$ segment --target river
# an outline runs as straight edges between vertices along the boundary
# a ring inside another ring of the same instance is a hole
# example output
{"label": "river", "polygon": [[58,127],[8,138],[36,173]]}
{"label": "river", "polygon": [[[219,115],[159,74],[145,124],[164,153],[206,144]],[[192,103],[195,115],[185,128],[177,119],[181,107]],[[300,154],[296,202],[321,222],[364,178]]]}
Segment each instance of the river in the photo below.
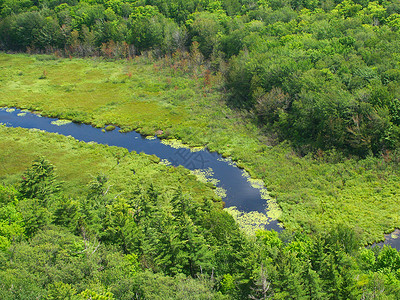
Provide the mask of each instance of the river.
{"label": "river", "polygon": [[[238,211],[247,213],[252,212],[257,212],[268,215],[268,199],[265,188],[259,182],[255,184],[244,170],[237,167],[235,163],[215,152],[211,152],[206,149],[195,150],[179,145],[166,143],[155,137],[145,137],[134,131],[122,134],[117,126],[115,130],[108,131],[93,127],[89,125],[70,122],[63,122],[54,118],[43,117],[37,114],[16,109],[0,108],[0,122],[12,127],[33,128],[73,137],[78,140],[86,142],[92,142],[125,148],[131,151],[141,152],[151,155],[155,155],[166,162],[174,166],[181,165],[186,168],[207,177],[209,181],[213,182],[221,191],[220,195],[227,207],[236,207]],[[385,235],[385,241],[376,245],[388,245],[400,251],[400,231],[397,230],[391,234]],[[271,230],[282,231],[282,225],[275,219],[268,218],[267,222],[261,225],[266,229]]]}
{"label": "river", "polygon": [[[57,119],[45,117],[29,112],[18,109],[0,108],[0,122],[8,126],[42,130],[67,136],[71,136],[78,140],[86,142],[92,142],[125,148],[129,150],[157,156],[165,163],[175,166],[181,165],[215,184],[220,195],[227,207],[235,207],[241,213],[257,212],[267,215],[269,211],[267,203],[274,200],[268,198],[265,187],[258,181],[251,180],[245,171],[237,167],[235,163],[215,152],[211,152],[206,149],[196,150],[174,143],[170,144],[155,137],[145,137],[134,131],[125,133],[120,133],[118,127],[114,130],[108,131],[93,127],[89,125],[70,122],[63,122]],[[282,227],[276,219],[268,218],[261,226],[270,230],[282,231]]]}

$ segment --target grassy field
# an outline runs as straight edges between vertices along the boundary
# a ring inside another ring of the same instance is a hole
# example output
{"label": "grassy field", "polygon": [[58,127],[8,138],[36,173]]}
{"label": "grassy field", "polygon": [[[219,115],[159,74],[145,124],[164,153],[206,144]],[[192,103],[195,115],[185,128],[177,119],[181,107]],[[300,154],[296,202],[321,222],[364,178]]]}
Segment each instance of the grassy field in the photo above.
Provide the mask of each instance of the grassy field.
{"label": "grassy field", "polygon": [[153,134],[158,130],[164,130],[164,138],[177,138],[193,146],[206,145],[209,149],[231,157],[250,172],[253,177],[263,179],[272,196],[276,198],[283,211],[281,219],[287,229],[310,232],[322,230],[338,223],[345,223],[363,233],[364,241],[369,243],[383,239],[383,234],[400,227],[399,164],[395,154],[362,160],[346,159],[335,153],[323,153],[318,157],[298,157],[286,143],[272,147],[255,126],[224,105],[223,96],[216,90],[205,86],[203,77],[178,74],[172,67],[161,68],[161,62],[147,62],[141,58],[136,60],[109,62],[97,59],[58,59],[54,57],[0,54],[0,105],[37,110],[45,115],[85,122],[101,127],[107,124],[119,125],[125,130],[135,129],[144,134]]}
{"label": "grassy field", "polygon": [[138,187],[146,187],[152,183],[156,189],[164,194],[173,195],[180,186],[184,193],[190,194],[195,201],[202,201],[207,198],[219,202],[211,187],[198,181],[195,176],[182,167],[172,167],[159,164],[159,159],[153,156],[131,152],[122,148],[92,143],[80,142],[70,137],[34,130],[30,130],[19,128],[10,128],[0,125],[0,160],[1,164],[0,173],[0,180],[7,184],[14,184],[20,181],[23,171],[30,167],[35,158],[43,156],[56,166],[56,173],[60,175],[59,179],[63,181],[63,188],[68,196],[76,196],[80,194],[83,186],[85,186],[99,174],[103,174],[108,177],[109,193],[113,195],[129,196]]}

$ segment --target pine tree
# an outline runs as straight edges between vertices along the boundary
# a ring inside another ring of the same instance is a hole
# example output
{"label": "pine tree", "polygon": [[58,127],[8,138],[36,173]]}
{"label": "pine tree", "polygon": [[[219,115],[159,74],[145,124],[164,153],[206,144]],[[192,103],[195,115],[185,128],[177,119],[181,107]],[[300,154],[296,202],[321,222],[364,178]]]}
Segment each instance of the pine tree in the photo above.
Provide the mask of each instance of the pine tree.
{"label": "pine tree", "polygon": [[261,265],[259,275],[255,283],[255,287],[252,288],[252,292],[249,296],[250,299],[259,300],[263,300],[271,298],[274,294],[272,288],[272,284],[270,280],[268,280],[268,275],[262,263]]}
{"label": "pine tree", "polygon": [[39,157],[33,161],[32,166],[25,171],[22,176],[22,180],[18,190],[23,198],[31,199],[35,198],[41,200],[41,203],[46,206],[47,198],[51,195],[55,194],[60,191],[60,182],[57,181],[57,177],[55,173],[55,167],[47,160],[43,157]]}
{"label": "pine tree", "polygon": [[310,299],[326,299],[325,296],[326,296],[324,292],[323,293],[323,288],[322,281],[318,274],[311,268],[310,264],[303,274],[303,278],[305,279],[305,284],[306,296]]}

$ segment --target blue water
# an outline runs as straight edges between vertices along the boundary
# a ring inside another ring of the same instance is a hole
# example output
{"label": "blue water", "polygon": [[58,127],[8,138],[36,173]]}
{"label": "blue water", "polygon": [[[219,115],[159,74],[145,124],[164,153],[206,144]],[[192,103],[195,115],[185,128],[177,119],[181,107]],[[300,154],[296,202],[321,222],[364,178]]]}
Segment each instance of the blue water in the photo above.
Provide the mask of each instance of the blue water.
{"label": "blue water", "polygon": [[[58,119],[42,117],[32,113],[28,113],[21,115],[22,111],[18,109],[12,110],[0,108],[0,122],[12,127],[33,128],[44,130],[48,132],[58,133],[67,136],[69,135],[80,141],[97,143],[126,148],[130,151],[142,152],[153,156],[153,154],[162,159],[167,159],[172,165],[176,166],[181,165],[189,170],[204,169],[211,168],[214,174],[213,177],[219,180],[217,186],[226,190],[226,196],[222,199],[228,207],[236,206],[238,210],[245,212],[255,211],[265,213],[267,209],[266,204],[266,200],[262,199],[259,190],[251,186],[244,175],[244,171],[237,167],[222,160],[222,156],[214,152],[211,152],[205,149],[197,152],[192,152],[188,149],[184,148],[177,149],[162,143],[160,139],[147,139],[136,132],[120,133],[117,128],[113,131],[108,131],[104,132],[100,129],[85,124],[71,123],[59,126],[50,124]],[[266,228],[281,231],[282,228],[275,219],[270,221]]]}

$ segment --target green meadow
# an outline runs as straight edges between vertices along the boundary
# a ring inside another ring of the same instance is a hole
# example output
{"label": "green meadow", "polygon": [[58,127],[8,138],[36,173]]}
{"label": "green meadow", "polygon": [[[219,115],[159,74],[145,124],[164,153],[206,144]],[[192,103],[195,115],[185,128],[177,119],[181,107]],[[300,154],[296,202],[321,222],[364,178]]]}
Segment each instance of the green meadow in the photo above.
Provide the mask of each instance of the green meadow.
{"label": "green meadow", "polygon": [[[399,162],[395,153],[380,157],[369,157],[365,159],[347,158],[334,151],[299,157],[287,142],[272,146],[269,138],[261,133],[248,117],[226,106],[219,75],[211,76],[211,85],[207,84],[203,72],[184,73],[171,67],[163,61],[156,61],[142,57],[131,60],[107,61],[100,59],[60,59],[54,56],[37,56],[0,54],[0,105],[38,111],[43,115],[92,124],[97,127],[116,124],[126,131],[136,130],[145,135],[154,135],[157,130],[163,130],[162,138],[176,138],[191,146],[206,146],[211,150],[230,157],[249,172],[253,178],[262,179],[282,210],[281,220],[286,229],[310,233],[324,231],[339,224],[345,224],[362,234],[364,244],[383,240],[383,234],[400,227],[399,187]],[[76,180],[86,183],[97,169],[103,172],[127,168],[112,174],[116,189],[127,180],[124,174],[129,170],[128,164],[140,164],[136,168],[143,168],[142,178],[153,176],[162,180],[178,180],[163,178],[163,174],[175,170],[152,162],[157,159],[135,154],[129,154],[118,148],[89,145],[77,142],[57,143],[56,139],[69,140],[63,137],[47,138],[46,134],[16,129],[1,128],[2,178],[6,181],[18,180],[5,174],[20,174],[38,154],[45,156],[57,166],[67,178],[63,178],[72,189],[77,184]],[[185,171],[178,167],[181,180],[187,180],[184,186],[202,193],[213,193],[195,180]],[[116,163],[122,154],[121,161],[128,160],[127,165]],[[44,147],[39,144],[48,139],[48,146]],[[99,148],[107,154],[99,155]],[[81,174],[83,168],[87,173]],[[14,158],[10,161],[11,152]],[[80,151],[70,151],[76,148]]]}
{"label": "green meadow", "polygon": [[107,187],[111,195],[127,197],[134,192],[136,188],[153,184],[159,191],[168,196],[172,196],[179,188],[184,193],[190,195],[196,202],[201,202],[205,199],[209,199],[222,204],[211,186],[200,182],[187,170],[182,167],[174,167],[163,165],[157,157],[129,151],[123,148],[92,143],[79,142],[73,138],[37,130],[32,130],[0,126],[1,139],[0,144],[1,153],[0,157],[1,161],[0,177],[3,183],[11,185],[18,184],[24,171],[31,166],[32,162],[39,157],[44,157],[55,165],[65,193],[72,197],[80,196],[83,187],[87,185],[99,175],[104,175],[108,178]]}

